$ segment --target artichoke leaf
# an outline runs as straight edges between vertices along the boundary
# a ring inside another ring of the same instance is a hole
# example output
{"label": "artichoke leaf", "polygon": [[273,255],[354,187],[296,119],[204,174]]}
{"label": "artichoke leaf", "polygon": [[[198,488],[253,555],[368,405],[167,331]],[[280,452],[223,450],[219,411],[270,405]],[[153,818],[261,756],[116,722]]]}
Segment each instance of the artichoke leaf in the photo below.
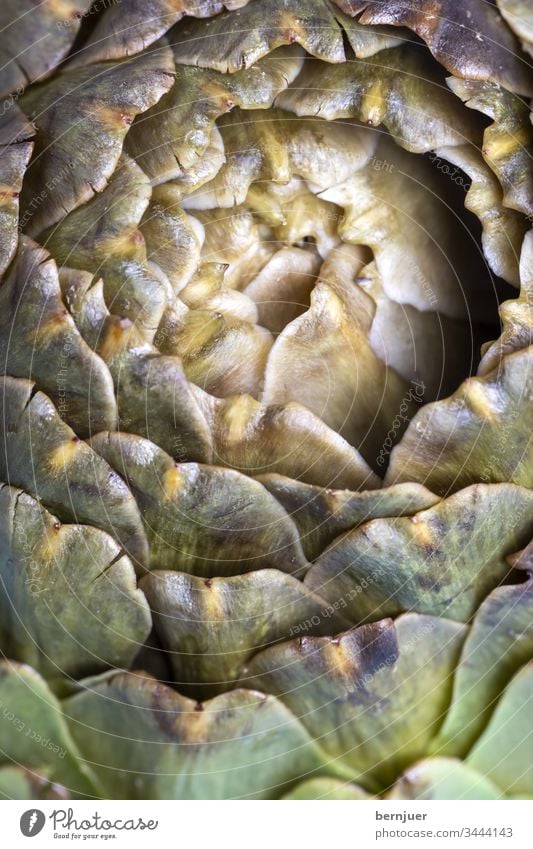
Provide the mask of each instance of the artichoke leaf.
{"label": "artichoke leaf", "polygon": [[274,334],[278,334],[298,316],[304,313],[310,302],[311,295],[320,267],[320,259],[315,252],[297,247],[283,247],[273,255],[258,273],[243,290],[244,294],[255,302],[257,307],[259,324],[269,330]]}
{"label": "artichoke leaf", "polygon": [[318,559],[306,577],[306,585],[330,601],[347,600],[347,613],[354,622],[370,621],[410,610],[429,615],[442,616],[466,623],[489,592],[505,579],[511,570],[505,558],[530,539],[533,529],[533,493],[513,485],[473,485],[411,517],[374,519],[338,538]]}
{"label": "artichoke leaf", "polygon": [[328,764],[327,758],[301,725],[278,699],[258,692],[235,690],[200,704],[184,697],[149,676],[122,673],[95,685],[63,702],[72,735],[104,786],[107,798],[152,799],[264,799],[279,797],[292,783],[305,776],[327,773],[348,778],[335,763]]}
{"label": "artichoke leaf", "polygon": [[102,278],[96,278],[89,272],[64,266],[59,269],[59,279],[63,300],[72,316],[77,327],[82,337],[93,350],[97,350],[110,318],[110,314],[104,299],[104,286]]}
{"label": "artichoke leaf", "polygon": [[512,352],[523,349],[533,344],[533,231],[529,231],[524,238],[520,259],[520,275],[521,285],[519,297],[505,302],[500,306],[499,311],[503,328],[500,338],[492,343],[486,343],[481,350],[483,355],[478,368],[479,376],[485,376],[498,367],[504,357]]}
{"label": "artichoke leaf", "polygon": [[59,224],[41,234],[40,239],[60,263],[104,277],[104,298],[111,313],[130,319],[142,330],[147,341],[152,339],[172,292],[170,283],[161,272],[156,276],[147,264],[148,258],[145,240],[138,226],[150,201],[151,189],[147,177],[130,157],[122,154],[117,168],[105,189],[91,200],[65,217]]}
{"label": "artichoke leaf", "polygon": [[216,311],[198,309],[188,311],[180,321],[173,320],[166,322],[164,316],[157,335],[159,339],[158,346],[162,353],[180,356],[187,379],[216,397],[226,397],[248,392],[254,398],[260,397],[266,363],[273,341],[269,331],[264,327],[253,325],[248,321],[226,316]]}
{"label": "artichoke leaf", "polygon": [[16,252],[19,236],[19,228],[23,222],[19,221],[19,197],[22,187],[23,177],[33,149],[34,129],[13,101],[6,112],[5,104],[0,117],[0,276],[7,269]]}
{"label": "artichoke leaf", "polygon": [[0,355],[3,371],[11,376],[32,379],[50,396],[64,420],[81,436],[85,437],[104,428],[114,429],[117,421],[117,411],[112,378],[106,365],[84,340],[69,312],[65,309],[56,265],[47,252],[26,237],[22,237],[18,252],[0,288]]}
{"label": "artichoke leaf", "polygon": [[32,0],[3,0],[0,9],[0,65],[2,69],[2,81],[0,85],[0,96],[24,90],[28,83],[41,80],[50,75],[70,50],[78,32],[81,19],[91,5],[91,0],[63,0],[59,3],[42,2],[37,4]]}
{"label": "artichoke leaf", "polygon": [[143,594],[137,588],[133,566],[116,542],[101,530],[80,525],[63,525],[36,500],[19,490],[3,485],[0,490],[1,589],[0,594],[0,643],[4,655],[32,666],[60,692],[63,678],[84,677],[111,666],[128,667],[149,634],[152,625],[149,607]]}
{"label": "artichoke leaf", "polygon": [[533,487],[533,466],[530,447],[532,424],[531,406],[533,347],[507,355],[487,376],[468,378],[450,398],[423,406],[417,413],[399,443],[392,451],[390,463],[385,480],[387,485],[407,481],[416,481],[422,483],[438,494],[445,494],[478,482],[493,483],[509,481],[526,487]]}
{"label": "artichoke leaf", "polygon": [[292,801],[299,800],[366,800],[374,798],[357,785],[342,782],[337,779],[327,778],[316,778],[304,781],[299,784],[288,793],[283,796],[283,799]]}
{"label": "artichoke leaf", "polygon": [[127,320],[112,316],[105,326],[98,351],[109,367],[114,380],[119,414],[119,429],[146,437],[179,460],[212,462],[212,437],[205,417],[191,385],[186,378],[179,357],[162,355],[155,347],[146,343],[137,327]]}
{"label": "artichoke leaf", "polygon": [[271,106],[276,96],[296,78],[304,63],[304,55],[302,49],[295,45],[279,49],[249,69],[229,75],[210,70],[177,64],[175,82],[170,91],[132,127],[127,137],[126,148],[155,184],[182,177],[198,166],[200,160],[206,154],[214,132],[216,119],[237,106],[247,109],[265,109]]}
{"label": "artichoke leaf", "polygon": [[443,159],[462,169],[472,181],[466,192],[465,207],[477,216],[482,226],[482,246],[485,259],[491,270],[512,285],[519,286],[519,259],[522,242],[528,226],[527,220],[515,210],[503,205],[502,190],[498,180],[483,158],[480,152],[471,145],[438,148],[434,156],[434,162],[440,169],[449,167],[442,163]]}
{"label": "artichoke leaf", "polygon": [[0,659],[0,762],[9,765],[22,765],[29,769],[47,773],[51,780],[64,786],[67,791],[75,796],[91,796],[100,795],[101,789],[96,776],[88,765],[82,761],[61,709],[61,704],[52,693],[43,678],[29,666]]}
{"label": "artichoke leaf", "polygon": [[496,0],[496,2],[501,14],[518,37],[522,39],[525,44],[529,46],[533,44],[533,16],[531,6],[528,0]]}
{"label": "artichoke leaf", "polygon": [[[277,338],[268,357],[262,401],[270,405],[297,402],[309,408],[329,426],[357,448],[371,466],[375,464],[377,455],[395,416],[408,392],[408,385],[393,369],[389,369],[374,353],[368,340],[372,311],[367,294],[352,282],[363,265],[359,249],[345,245],[333,251],[321,268],[319,279],[312,291],[310,309],[289,323]],[[257,278],[244,290],[251,296],[257,283]]]}
{"label": "artichoke leaf", "polygon": [[250,0],[244,8],[234,13],[226,12],[205,22],[191,20],[183,22],[173,35],[173,48],[177,62],[202,68],[208,68],[224,73],[234,73],[244,69],[249,69],[259,60],[280,46],[298,43],[310,54],[327,62],[343,62],[345,58],[342,27],[337,23],[334,10],[326,0],[306,0],[305,5],[292,0]]}
{"label": "artichoke leaf", "polygon": [[229,317],[255,324],[258,324],[258,309],[253,300],[244,294],[227,286],[225,280],[225,274],[228,266],[224,263],[207,262],[201,264],[187,285],[180,292],[179,299],[192,310],[204,309],[219,313],[225,317]]}
{"label": "artichoke leaf", "polygon": [[531,738],[533,732],[530,705],[530,701],[533,684],[533,661],[521,669],[510,682],[498,704],[485,731],[469,753],[465,763],[483,774],[502,789],[507,796],[533,798],[533,765],[530,755],[530,747],[526,744]]}
{"label": "artichoke leaf", "polygon": [[311,183],[317,191],[326,189],[345,179],[370,161],[378,139],[362,127],[348,123],[334,124],[319,118],[298,119],[281,109],[271,109],[265,114],[259,111],[246,111],[236,108],[231,112],[221,117],[217,123],[223,138],[226,160],[212,181],[203,185],[184,200],[184,208],[201,210],[233,207],[244,203],[250,186],[257,181],[287,184],[296,175]]}
{"label": "artichoke leaf", "polygon": [[157,264],[171,282],[173,290],[176,294],[189,282],[197,268],[204,237],[203,227],[198,220],[186,214],[180,207],[181,194],[178,188],[171,184],[155,187],[152,192],[150,203],[140,224],[140,230],[145,240],[148,260]]}
{"label": "artichoke leaf", "polygon": [[142,586],[153,612],[155,628],[165,649],[169,653],[175,680],[180,690],[201,700],[232,688],[241,677],[244,664],[258,651],[274,643],[300,633],[319,635],[345,630],[350,624],[339,609],[335,609],[293,577],[273,569],[262,569],[234,577],[203,580],[195,576],[166,571],[154,571],[143,580]]}
{"label": "artichoke leaf", "polygon": [[527,96],[533,95],[533,84],[528,66],[513,33],[504,26],[497,10],[491,4],[470,1],[458,4],[455,0],[439,0],[438,6],[431,0],[375,0],[333,0],[345,13],[355,15],[364,10],[358,21],[364,25],[389,25],[408,28],[414,31],[427,45],[434,57],[449,71],[459,77],[476,80],[488,80]]}
{"label": "artichoke leaf", "polygon": [[493,83],[482,82],[449,78],[448,84],[452,91],[465,102],[468,107],[489,116],[494,122],[484,130],[482,153],[485,161],[498,178],[503,190],[503,204],[533,219],[533,128],[529,120],[529,109],[523,99]]}
{"label": "artichoke leaf", "polygon": [[277,696],[302,723],[330,757],[349,767],[353,773],[352,780],[371,792],[387,786],[411,763],[425,755],[449,701],[452,675],[466,631],[465,626],[443,619],[415,614],[405,614],[393,623],[389,620],[362,626],[335,639],[306,637],[266,649],[255,656],[248,666],[249,686],[260,687]]}
{"label": "artichoke leaf", "polygon": [[163,46],[159,49],[119,62],[102,63],[86,68],[64,72],[39,86],[32,87],[20,100],[21,107],[34,123],[38,130],[34,157],[30,165],[21,197],[21,207],[27,214],[26,231],[32,236],[62,220],[64,216],[86,202],[105,188],[118,163],[125,137],[135,116],[153,106],[173,84],[174,64],[170,48]]}
{"label": "artichoke leaf", "polygon": [[332,65],[316,60],[307,60],[303,70],[287,90],[278,95],[275,105],[301,116],[316,116],[329,121],[339,119],[355,119],[371,127],[385,125],[398,144],[412,153],[425,153],[441,146],[463,144],[480,140],[481,134],[480,123],[467,114],[443,83],[439,66],[411,44],[382,51],[371,59],[352,60],[338,65]]}
{"label": "artichoke leaf", "polygon": [[305,407],[293,402],[283,405],[263,405],[247,395],[234,396],[227,399],[217,399],[197,389],[195,395],[211,431],[213,442],[213,462],[219,465],[228,466],[253,476],[270,473],[275,473],[320,486],[354,489],[379,488],[381,482],[356,450]]}
{"label": "artichoke leaf", "polygon": [[202,18],[217,14],[224,9],[237,9],[245,5],[248,0],[172,0],[122,0],[118,1],[106,3],[83,47],[69,60],[69,67],[77,66],[131,56],[143,50],[162,36],[176,23],[186,15]]}
{"label": "artichoke leaf", "polygon": [[45,769],[38,772],[18,766],[2,766],[0,770],[0,799],[5,800],[11,799],[22,800],[64,800],[71,799],[70,795],[62,785],[51,782]]}
{"label": "artichoke leaf", "polygon": [[341,534],[375,518],[409,516],[434,506],[441,500],[420,484],[400,484],[376,491],[352,492],[345,490],[326,489],[274,474],[266,474],[257,478],[262,484],[284,507],[297,527],[303,548],[310,562],[315,560],[330,543]]}
{"label": "artichoke leaf", "polygon": [[495,800],[503,797],[500,788],[474,769],[460,761],[452,758],[431,758],[420,761],[409,768],[396,783],[387,795],[387,799],[396,801],[401,800]]}
{"label": "artichoke leaf", "polygon": [[365,245],[372,249],[377,267],[386,293],[390,299],[413,306],[421,311],[435,310],[451,318],[466,318],[468,311],[462,276],[462,255],[464,249],[454,216],[442,195],[440,179],[431,163],[402,150],[391,139],[383,137],[376,149],[374,157],[346,179],[320,193],[320,197],[343,208],[345,213],[339,223],[339,235],[347,242]]}
{"label": "artichoke leaf", "polygon": [[249,570],[270,567],[299,573],[308,566],[300,545],[297,531],[283,508],[259,483],[233,470],[192,463],[177,463],[166,453],[148,440],[130,434],[100,433],[91,442],[91,447],[126,480],[140,507],[150,547],[150,565],[152,569],[173,569],[206,577],[214,575],[235,575]]}
{"label": "artichoke leaf", "polygon": [[142,569],[148,558],[148,547],[139,512],[134,499],[124,482],[86,443],[81,441],[61,418],[49,398],[41,392],[37,392],[32,381],[7,377],[2,379],[0,397],[3,414],[0,423],[0,438],[4,447],[0,457],[0,480],[25,490],[53,511],[61,521],[81,522],[100,528],[119,541],[138,568]]}
{"label": "artichoke leaf", "polygon": [[434,752],[464,756],[483,731],[500,696],[514,674],[533,657],[533,582],[530,578],[526,583],[496,588],[480,606],[464,645],[459,665],[455,676],[452,702],[444,723],[433,745]]}

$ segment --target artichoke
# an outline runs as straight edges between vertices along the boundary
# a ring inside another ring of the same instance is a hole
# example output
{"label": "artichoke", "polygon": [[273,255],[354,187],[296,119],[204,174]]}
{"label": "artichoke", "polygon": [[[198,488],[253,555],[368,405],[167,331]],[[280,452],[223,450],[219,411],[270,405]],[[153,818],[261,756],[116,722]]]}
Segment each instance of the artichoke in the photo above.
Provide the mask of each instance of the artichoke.
{"label": "artichoke", "polygon": [[0,797],[23,799],[369,799],[533,798],[533,769],[522,742],[533,730],[527,702],[533,691],[533,459],[531,446],[533,246],[532,14],[525,1],[377,0],[124,0],[91,6],[89,0],[3,0],[1,13],[0,296],[1,410],[0,501]]}

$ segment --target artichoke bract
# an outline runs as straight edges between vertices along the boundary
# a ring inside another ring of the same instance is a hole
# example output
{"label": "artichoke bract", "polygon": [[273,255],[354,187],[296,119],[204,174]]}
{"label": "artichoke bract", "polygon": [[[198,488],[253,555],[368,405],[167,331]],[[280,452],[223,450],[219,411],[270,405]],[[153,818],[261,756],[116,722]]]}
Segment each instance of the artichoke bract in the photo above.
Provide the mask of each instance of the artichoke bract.
{"label": "artichoke bract", "polygon": [[464,799],[533,798],[533,770],[523,742],[533,731],[527,700],[533,694],[533,470],[532,433],[533,161],[533,13],[526,2],[355,0],[153,0],[146,9],[136,0],[91,5],[89,0],[3,0],[0,16],[0,275],[0,797],[23,799]]}

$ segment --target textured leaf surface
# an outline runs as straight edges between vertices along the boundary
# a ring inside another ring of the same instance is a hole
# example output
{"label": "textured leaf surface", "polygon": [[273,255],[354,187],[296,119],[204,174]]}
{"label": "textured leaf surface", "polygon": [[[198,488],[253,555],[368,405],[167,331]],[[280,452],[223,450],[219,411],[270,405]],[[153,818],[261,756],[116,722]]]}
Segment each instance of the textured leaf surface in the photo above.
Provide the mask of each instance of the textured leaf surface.
{"label": "textured leaf surface", "polygon": [[153,43],[185,15],[202,18],[217,14],[223,9],[237,9],[246,4],[247,0],[228,0],[224,3],[217,0],[147,0],[122,0],[119,2],[109,3],[103,10],[83,47],[71,61],[71,65],[83,65],[108,59],[115,59],[133,55]]}
{"label": "textured leaf surface", "polygon": [[467,80],[457,80],[452,78],[447,81],[450,87],[466,104],[469,108],[477,110],[492,118],[493,122],[484,132],[482,151],[485,161],[497,176],[504,192],[503,199],[505,205],[517,210],[530,218],[533,214],[533,128],[529,120],[529,108],[521,98],[492,83],[484,83]]}
{"label": "textured leaf surface", "polygon": [[414,760],[424,755],[447,707],[451,689],[451,678],[465,633],[465,626],[443,619],[406,613],[393,624],[390,620],[363,626],[334,640],[326,638],[304,638],[267,649],[256,656],[249,665],[251,683],[277,695],[291,710],[330,756],[349,766],[353,772],[353,779],[369,791],[388,784]]}
{"label": "textured leaf surface", "polygon": [[533,764],[531,760],[529,743],[533,732],[530,704],[533,681],[533,662],[529,662],[511,681],[496,708],[487,728],[466,759],[466,763],[484,774],[495,783],[508,795],[532,797],[533,793]]}
{"label": "textured leaf surface", "polygon": [[35,380],[39,388],[47,392],[58,408],[62,417],[82,438],[105,427],[112,429],[116,426],[117,414],[113,383],[109,371],[101,359],[91,350],[78,331],[73,319],[65,308],[56,265],[47,252],[30,240],[23,236],[16,258],[0,288],[0,359],[3,371],[14,377],[22,377]]}
{"label": "textured leaf surface", "polygon": [[0,274],[4,273],[16,252],[19,234],[19,195],[22,188],[22,180],[33,149],[34,130],[18,107],[11,102],[6,109],[6,100],[0,120]]}
{"label": "textured leaf surface", "polygon": [[39,80],[49,75],[65,56],[68,52],[76,37],[79,27],[79,20],[91,4],[91,0],[63,0],[59,3],[55,2],[41,2],[36,4],[33,0],[3,0],[0,10],[0,64],[2,68],[2,82],[0,86],[0,96],[25,87],[27,83]]}
{"label": "textured leaf surface", "polygon": [[204,576],[239,574],[249,570],[271,567],[297,573],[307,566],[295,528],[285,511],[260,484],[233,470],[188,463],[178,464],[165,452],[147,440],[127,434],[101,433],[91,441],[91,446],[126,480],[140,507],[150,547],[150,568],[172,569]]}
{"label": "textured leaf surface", "polygon": [[213,439],[213,459],[216,464],[229,466],[250,475],[277,473],[320,486],[356,489],[379,487],[380,481],[356,450],[303,406],[293,403],[283,405],[262,405],[245,395],[219,400],[203,394],[195,393],[210,427]]}
{"label": "textured leaf surface", "polygon": [[533,82],[516,38],[504,27],[497,11],[491,4],[474,0],[459,4],[454,0],[440,0],[437,6],[433,0],[388,0],[386,4],[381,0],[333,0],[337,5],[347,13],[355,14],[364,9],[360,22],[364,24],[403,26],[413,30],[424,40],[435,57],[446,69],[460,77],[492,81],[525,95],[533,95]]}
{"label": "textured leaf surface", "polygon": [[271,106],[275,97],[293,81],[304,64],[303,51],[294,45],[277,50],[249,69],[230,74],[180,64],[176,65],[176,80],[170,91],[133,126],[127,138],[126,148],[153,181],[157,183],[176,178],[197,165],[199,160],[207,151],[217,119],[238,105],[244,109],[265,109]]}
{"label": "textured leaf surface", "polygon": [[512,676],[533,657],[533,582],[530,578],[527,583],[514,586],[501,587],[493,591],[480,607],[464,646],[459,667],[455,677],[453,698],[449,712],[434,744],[435,751],[460,755],[465,755],[469,748],[483,730],[502,692]]}
{"label": "textured leaf surface", "polygon": [[529,540],[533,531],[533,494],[523,488],[503,484],[494,486],[476,486],[465,489],[427,510],[407,518],[376,519],[338,538],[318,559],[306,578],[306,585],[332,602],[344,599],[348,606],[346,613],[355,621],[367,621],[395,615],[408,610],[467,622],[489,592],[505,579],[510,570],[505,558]]}
{"label": "textured leaf surface", "polygon": [[79,794],[94,794],[98,792],[95,777],[87,766],[79,761],[76,747],[62,713],[60,704],[50,691],[42,678],[28,666],[3,660],[0,663],[0,761],[6,764],[23,764],[31,769],[46,770],[52,780],[64,785],[67,790]]}
{"label": "textured leaf surface", "polygon": [[86,523],[104,529],[121,543],[136,565],[146,564],[148,553],[147,544],[138,509],[134,499],[123,481],[86,443],[82,442],[62,420],[49,398],[41,392],[36,392],[32,382],[7,377],[2,379],[0,400],[3,413],[0,419],[0,437],[3,450],[0,456],[0,478],[14,486],[18,486],[40,500],[62,520]]}
{"label": "textured leaf surface", "polygon": [[35,153],[21,200],[22,207],[31,214],[26,225],[27,232],[33,235],[58,222],[69,212],[86,202],[96,193],[104,189],[118,162],[125,136],[135,116],[153,106],[173,83],[174,65],[170,49],[164,46],[159,49],[119,63],[104,63],[87,68],[65,72],[26,93],[20,102],[24,111],[34,122],[38,131]]}
{"label": "textured leaf surface", "polygon": [[386,480],[388,484],[404,481],[418,481],[439,494],[457,490],[475,482],[502,482],[509,481],[528,487],[533,486],[533,466],[530,447],[533,418],[531,410],[532,372],[532,349],[528,348],[505,357],[498,369],[481,378],[468,378],[449,399],[427,405],[419,411],[409,425],[399,445],[393,450]]}
{"label": "textured leaf surface", "polygon": [[0,642],[4,654],[13,659],[30,664],[45,677],[58,685],[63,677],[84,677],[111,666],[128,667],[151,630],[151,618],[146,598],[137,588],[134,569],[129,558],[123,556],[119,544],[98,529],[79,525],[62,525],[34,499],[18,490],[4,485],[0,489],[0,539],[1,547],[0,570],[0,609],[1,613]]}
{"label": "textured leaf surface", "polygon": [[240,677],[244,663],[256,652],[277,641],[289,638],[297,633],[316,634],[336,633],[349,627],[349,621],[343,615],[293,577],[271,569],[262,570],[232,578],[215,578],[204,581],[196,577],[172,572],[154,572],[143,580],[142,586],[154,614],[155,626],[164,648],[169,652],[176,682],[180,690],[200,699],[230,689]]}
{"label": "textured leaf surface", "polygon": [[[236,690],[203,703],[200,710],[197,704],[151,678],[130,674],[119,674],[90,688],[66,701],[65,708],[72,734],[83,754],[94,766],[108,798],[161,799],[191,799],[274,798],[280,795],[288,784],[303,776],[325,768],[326,758],[301,725],[278,700],[260,693]],[[328,771],[335,775],[335,764]]]}
{"label": "textured leaf surface", "polygon": [[371,127],[385,125],[397,143],[411,152],[424,153],[443,145],[463,144],[480,136],[478,124],[472,117],[468,116],[446,88],[439,66],[412,45],[381,51],[375,57],[348,61],[339,65],[332,65],[316,60],[307,60],[303,70],[287,90],[276,97],[276,105],[294,112],[300,116],[317,116],[329,120],[354,118]]}

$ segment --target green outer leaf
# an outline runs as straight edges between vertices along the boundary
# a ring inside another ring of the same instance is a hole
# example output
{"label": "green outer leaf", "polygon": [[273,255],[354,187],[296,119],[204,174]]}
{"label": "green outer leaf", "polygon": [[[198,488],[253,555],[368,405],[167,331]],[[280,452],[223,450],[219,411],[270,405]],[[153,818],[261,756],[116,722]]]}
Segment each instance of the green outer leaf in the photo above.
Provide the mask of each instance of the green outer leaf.
{"label": "green outer leaf", "polygon": [[307,60],[303,70],[286,91],[277,96],[276,105],[294,112],[299,116],[317,116],[330,121],[336,119],[356,119],[372,127],[384,124],[396,142],[410,152],[423,153],[445,145],[463,144],[481,139],[481,125],[463,109],[444,84],[440,67],[412,44],[383,51],[373,58],[351,60],[339,65],[332,65],[316,60]]}
{"label": "green outer leaf", "polygon": [[276,798],[292,783],[314,773],[343,774],[334,763],[327,764],[326,758],[301,725],[279,701],[262,693],[238,690],[218,696],[201,706],[145,675],[119,674],[66,700],[64,707],[72,735],[104,786],[108,798],[153,799],[191,799]]}
{"label": "green outer leaf", "polygon": [[34,499],[17,489],[2,485],[0,489],[0,643],[5,656],[31,665],[59,689],[64,677],[83,677],[110,666],[128,667],[150,633],[152,623],[149,608],[143,593],[138,590],[132,564],[115,541],[98,529],[79,525],[62,525]]}
{"label": "green outer leaf", "polygon": [[503,204],[520,212],[532,219],[533,215],[533,128],[529,120],[530,110],[521,98],[492,83],[487,83],[449,78],[448,84],[452,91],[465,102],[468,107],[483,113],[493,119],[493,123],[484,130],[482,153],[485,161],[496,175],[503,189]]}
{"label": "green outer leaf", "polygon": [[468,622],[488,593],[507,577],[510,569],[505,557],[527,543],[533,532],[533,493],[516,486],[503,484],[492,486],[479,485],[466,488],[429,509],[408,518],[382,518],[371,521],[337,539],[318,559],[306,577],[306,585],[333,603],[344,599],[347,604],[346,614],[354,622],[370,621],[412,610],[420,613]]}
{"label": "green outer leaf", "polygon": [[112,378],[106,365],[89,347],[80,335],[72,318],[64,306],[56,264],[44,249],[23,236],[16,257],[0,288],[0,360],[3,372],[15,377],[34,379],[39,387],[48,393],[60,411],[63,419],[83,438],[103,428],[115,429],[117,420],[117,411]]}
{"label": "green outer leaf", "polygon": [[46,770],[52,781],[62,784],[66,790],[75,794],[92,796],[100,790],[96,776],[90,768],[79,759],[79,754],[61,710],[61,705],[53,695],[42,678],[28,666],[1,660],[0,665],[0,762],[26,766],[31,769]]}
{"label": "green outer leaf", "polygon": [[261,405],[248,395],[218,400],[196,389],[194,393],[211,430],[213,441],[213,458],[217,464],[231,467],[253,476],[272,472],[317,485],[352,489],[379,488],[380,481],[357,451],[303,406],[291,402],[285,405]]}
{"label": "green outer leaf", "polygon": [[334,11],[326,0],[306,0],[305,4],[284,0],[252,0],[239,12],[226,12],[206,22],[198,21],[185,21],[173,34],[174,53],[178,62],[189,65],[196,65],[226,73],[250,68],[254,63],[278,47],[296,42],[312,55],[329,62],[341,62],[345,60],[342,31],[335,18]]}
{"label": "green outer leaf", "polygon": [[493,81],[524,95],[533,95],[533,82],[517,40],[504,25],[497,11],[492,5],[475,0],[459,3],[455,0],[440,0],[436,7],[434,0],[371,0],[332,0],[345,12],[354,15],[364,9],[364,14],[359,18],[361,24],[402,26],[410,28],[425,41],[435,58],[449,71],[460,77]]}
{"label": "green outer leaf", "polygon": [[339,535],[372,519],[393,516],[411,515],[435,505],[440,499],[418,484],[402,484],[385,489],[358,493],[342,490],[324,489],[275,474],[270,474],[257,477],[262,484],[284,507],[297,527],[302,545],[309,560],[314,560]]}
{"label": "green outer leaf", "polygon": [[155,443],[172,456],[181,461],[213,462],[212,436],[195,391],[186,379],[179,357],[161,355],[157,349],[143,342],[140,344],[130,323],[116,318],[109,324],[100,349],[101,356],[109,365],[115,384],[120,420],[120,430],[143,436]]}
{"label": "green outer leaf", "polygon": [[464,756],[484,729],[500,695],[511,678],[521,666],[533,658],[533,579],[524,584],[502,587],[494,590],[480,607],[464,646],[454,683],[453,699],[445,721],[433,745],[435,753]]}
{"label": "green outer leaf", "polygon": [[22,188],[22,180],[33,149],[34,129],[14,102],[5,101],[0,116],[0,275],[4,273],[16,252],[19,235],[18,229],[19,219],[19,195]]}
{"label": "green outer leaf", "polygon": [[262,570],[230,578],[215,578],[205,581],[193,576],[172,572],[152,572],[141,584],[154,614],[154,624],[163,646],[169,654],[176,682],[180,691],[201,699],[229,690],[241,676],[243,665],[253,654],[271,644],[298,634],[326,634],[336,633],[349,627],[349,620],[314,593],[310,592],[296,579],[273,569]]}
{"label": "green outer leaf", "polygon": [[172,569],[204,576],[241,574],[246,571],[270,567],[297,573],[305,569],[308,565],[301,548],[297,531],[283,508],[259,483],[233,470],[192,463],[175,463],[171,457],[151,442],[129,434],[101,433],[91,441],[91,447],[124,478],[139,504],[150,546],[150,568]]}
{"label": "green outer leaf", "polygon": [[98,349],[101,338],[110,315],[103,294],[103,282],[101,278],[95,279],[91,273],[62,266],[59,270],[59,279],[63,300],[70,312],[80,333],[90,347],[94,350]]}
{"label": "green outer leaf", "polygon": [[531,717],[531,696],[533,685],[533,661],[519,671],[509,684],[498,704],[486,729],[466,759],[466,763],[485,775],[500,787],[507,795],[533,797],[533,762],[530,756],[533,733]]}
{"label": "green outer leaf", "polygon": [[498,340],[492,343],[486,343],[482,348],[482,358],[478,368],[478,374],[484,376],[497,367],[504,356],[533,344],[533,231],[529,231],[524,238],[520,259],[520,272],[521,288],[519,297],[505,302],[500,306],[499,311],[503,327],[502,333]]}
{"label": "green outer leaf", "polygon": [[154,275],[147,265],[147,252],[144,238],[138,227],[150,200],[151,190],[148,179],[135,162],[123,154],[106,188],[88,202],[64,217],[60,223],[41,234],[39,238],[57,260],[62,264],[104,276],[104,296],[111,312],[134,321],[148,341],[152,339],[172,292],[169,281]]}
{"label": "green outer leaf", "polygon": [[304,64],[304,53],[297,45],[280,48],[250,68],[230,75],[186,65],[177,64],[175,83],[169,92],[161,98],[158,104],[144,114],[133,126],[127,137],[126,149],[135,158],[154,184],[181,176],[195,167],[208,148],[218,118],[236,106],[246,109],[265,109],[271,106],[276,96],[294,80]]}
{"label": "green outer leaf", "polygon": [[[482,157],[481,153],[472,146],[444,147],[437,149],[433,162],[446,173],[447,166],[441,162],[445,159],[465,172],[472,181],[466,195],[465,207],[476,215],[482,226],[482,246],[485,259],[492,271],[513,285],[519,286],[519,259],[522,242],[528,226],[526,219],[516,211],[503,205],[502,189],[497,179]],[[453,171],[452,177],[457,177]]]}
{"label": "green outer leaf", "polygon": [[325,638],[304,638],[267,649],[254,657],[249,666],[250,683],[276,695],[285,703],[331,757],[338,758],[354,772],[352,779],[370,791],[389,784],[414,760],[425,755],[449,702],[452,676],[466,631],[465,626],[443,619],[406,613],[393,623],[389,620],[362,626],[333,640]]}
{"label": "green outer leaf", "polygon": [[63,520],[87,523],[103,529],[120,542],[137,567],[142,568],[148,559],[148,547],[137,505],[124,482],[88,445],[81,441],[61,419],[48,397],[40,392],[36,392],[33,382],[6,377],[0,382],[0,443],[3,447],[0,456],[0,479],[23,489],[41,501]]}
{"label": "green outer leaf", "polygon": [[104,189],[118,162],[125,136],[135,116],[153,106],[172,85],[174,68],[172,53],[168,47],[163,46],[157,50],[118,63],[105,63],[63,73],[40,86],[33,87],[20,100],[21,106],[36,124],[38,132],[34,158],[29,170],[21,198],[21,207],[26,211],[22,219],[29,234],[34,235],[63,219],[65,215]]}
{"label": "green outer leaf", "polygon": [[396,783],[386,797],[390,800],[491,800],[501,799],[502,794],[499,788],[481,774],[460,761],[449,758],[434,758],[421,761],[408,769]]}
{"label": "green outer leaf", "polygon": [[3,0],[0,9],[0,65],[2,69],[2,83],[0,87],[0,97],[26,86],[28,82],[39,80],[49,75],[67,54],[76,37],[80,24],[79,20],[91,4],[91,0],[63,0],[59,3],[41,2],[36,4],[33,0]]}
{"label": "green outer leaf", "polygon": [[109,0],[101,15],[96,19],[96,23],[83,46],[69,62],[69,67],[83,65],[109,59],[117,59],[137,53],[157,40],[185,15],[202,18],[217,14],[223,9],[237,9],[245,5],[249,0],[227,0],[223,2],[216,0],[119,0]]}
{"label": "green outer leaf", "polygon": [[476,482],[510,482],[533,488],[533,464],[531,460],[531,406],[533,347],[507,355],[498,367],[483,378],[468,378],[450,398],[427,405],[419,411],[409,425],[401,441],[392,451],[390,464],[385,481],[387,485],[409,480],[422,483],[438,494],[444,495]]}

